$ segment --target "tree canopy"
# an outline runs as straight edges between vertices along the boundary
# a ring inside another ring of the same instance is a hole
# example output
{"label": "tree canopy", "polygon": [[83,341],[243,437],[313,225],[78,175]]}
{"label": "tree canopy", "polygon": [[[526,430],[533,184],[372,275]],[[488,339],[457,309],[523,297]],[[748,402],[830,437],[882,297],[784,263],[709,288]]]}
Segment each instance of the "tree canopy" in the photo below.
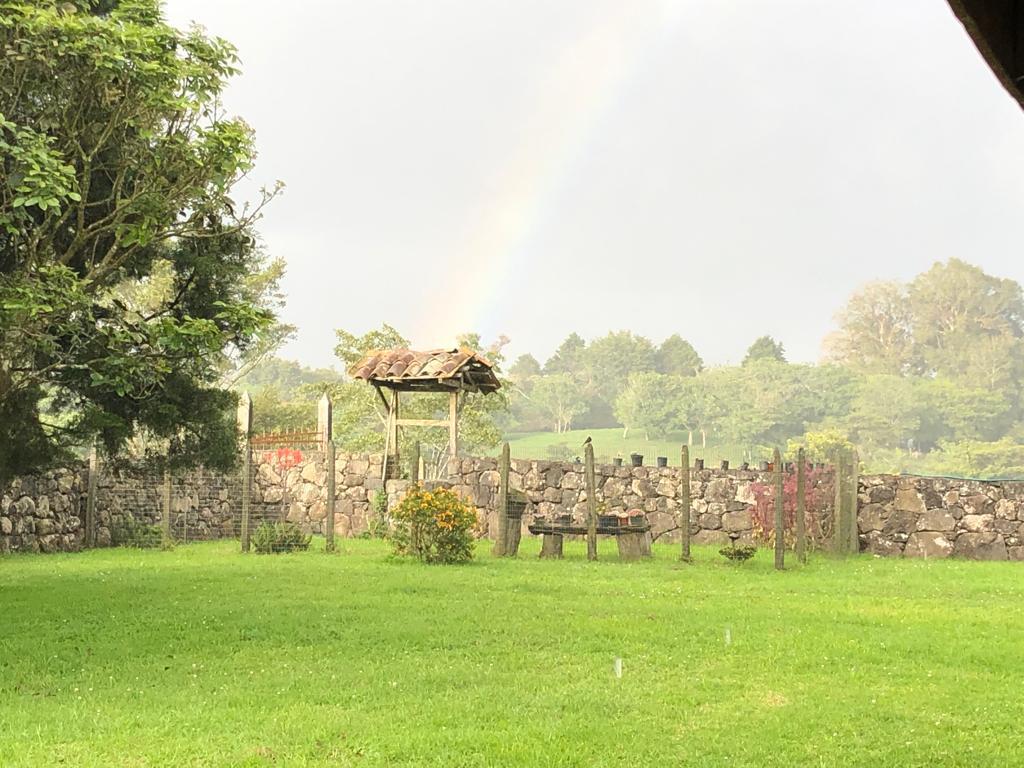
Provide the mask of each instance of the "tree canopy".
{"label": "tree canopy", "polygon": [[[212,466],[229,466],[238,456],[232,393],[220,387],[225,372],[287,330],[274,325],[278,269],[261,252],[253,227],[259,209],[275,192],[267,192],[254,208],[240,207],[229,197],[232,186],[252,168],[255,155],[252,131],[242,120],[224,115],[218,98],[238,65],[233,46],[198,29],[182,32],[166,23],[158,0],[124,0],[102,3],[85,0],[4,0],[0,18],[0,132],[0,476],[36,469],[97,435],[112,453],[140,432],[156,437],[173,466],[202,461]],[[152,285],[161,276],[166,290],[141,291]],[[262,272],[266,281],[249,279]]]}

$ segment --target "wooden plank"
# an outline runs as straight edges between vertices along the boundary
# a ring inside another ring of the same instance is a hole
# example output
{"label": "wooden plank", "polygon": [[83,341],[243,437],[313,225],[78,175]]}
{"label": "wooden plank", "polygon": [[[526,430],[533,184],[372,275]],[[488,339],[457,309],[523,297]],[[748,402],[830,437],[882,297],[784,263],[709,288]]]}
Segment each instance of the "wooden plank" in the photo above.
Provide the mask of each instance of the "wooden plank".
{"label": "wooden plank", "polygon": [[687,445],[683,445],[681,451],[680,511],[678,524],[681,531],[681,561],[691,562],[691,541],[690,524],[691,502],[691,488],[689,450]]}
{"label": "wooden plank", "polygon": [[420,469],[421,459],[421,446],[418,440],[413,446],[413,453],[410,464],[410,481],[415,485],[420,481],[421,473]]}
{"label": "wooden plank", "polygon": [[434,419],[397,419],[395,423],[399,426],[434,427],[450,427],[450,419],[439,420]]}
{"label": "wooden plank", "polygon": [[796,551],[798,560],[801,564],[806,563],[806,523],[805,519],[806,513],[805,509],[806,503],[806,461],[804,448],[798,449],[797,460],[796,512]]}
{"label": "wooden plank", "polygon": [[774,556],[774,567],[781,571],[784,567],[785,537],[784,524],[784,503],[783,466],[780,452],[777,447],[773,452],[774,472],[775,506],[774,527],[775,537]]}
{"label": "wooden plank", "polygon": [[587,495],[588,517],[587,548],[587,554],[588,560],[596,560],[598,556],[597,549],[597,510],[596,483],[594,467],[594,452],[592,442],[587,442],[585,446],[585,479]]}

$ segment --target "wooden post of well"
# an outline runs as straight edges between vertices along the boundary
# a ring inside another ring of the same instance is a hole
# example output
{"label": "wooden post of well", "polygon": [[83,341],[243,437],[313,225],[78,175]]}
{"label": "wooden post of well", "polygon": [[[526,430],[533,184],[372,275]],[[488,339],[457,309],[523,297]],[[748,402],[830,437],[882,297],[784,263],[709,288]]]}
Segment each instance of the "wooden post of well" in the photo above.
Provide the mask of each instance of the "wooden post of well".
{"label": "wooden post of well", "polygon": [[420,472],[421,450],[420,442],[416,441],[413,446],[410,469],[410,480],[413,485],[417,484],[420,480]]}
{"label": "wooden post of well", "polygon": [[796,513],[796,550],[798,561],[802,564],[806,563],[806,527],[805,516],[806,494],[806,462],[804,449],[802,447],[798,450],[797,459]]}
{"label": "wooden post of well", "polygon": [[596,483],[594,465],[594,453],[592,443],[588,442],[585,446],[585,479],[587,496],[588,514],[587,552],[588,560],[597,560],[597,510]]}
{"label": "wooden post of well", "polygon": [[457,471],[454,462],[457,461],[458,451],[458,391],[452,391],[449,396],[449,443],[448,447],[449,459],[448,466],[449,470],[448,475],[454,475]]}
{"label": "wooden post of well", "polygon": [[510,523],[508,516],[508,490],[510,470],[510,443],[504,442],[499,463],[499,482],[497,502],[497,508],[498,528],[492,551],[493,556],[502,557],[508,555],[508,527]]}
{"label": "wooden post of well", "polygon": [[691,535],[690,530],[691,494],[689,450],[687,445],[683,445],[681,451],[681,478],[680,503],[681,507],[679,521],[681,532],[681,560],[691,562]]}
{"label": "wooden post of well", "polygon": [[253,412],[252,399],[246,391],[241,397],[238,409],[238,425],[244,441],[241,493],[241,511],[240,532],[242,552],[250,552],[250,538],[251,464],[252,457],[251,446],[251,435]]}
{"label": "wooden post of well", "polygon": [[784,568],[785,535],[784,528],[784,501],[783,468],[780,451],[777,447],[773,452],[774,472],[775,507],[774,524],[775,539],[774,554],[774,564],[776,569],[780,570]]}
{"label": "wooden post of well", "polygon": [[335,551],[335,521],[336,499],[336,448],[334,443],[331,439],[327,444],[326,458],[327,462],[327,492],[325,525],[325,550],[330,553]]}

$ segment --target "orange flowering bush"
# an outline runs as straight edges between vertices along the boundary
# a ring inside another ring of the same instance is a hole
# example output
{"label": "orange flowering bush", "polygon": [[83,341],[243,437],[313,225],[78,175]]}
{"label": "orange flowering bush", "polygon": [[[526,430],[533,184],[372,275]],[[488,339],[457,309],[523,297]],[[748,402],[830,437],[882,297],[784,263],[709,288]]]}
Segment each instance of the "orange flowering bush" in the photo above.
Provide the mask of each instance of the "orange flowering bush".
{"label": "orange flowering bush", "polygon": [[391,536],[397,554],[414,556],[428,563],[456,563],[469,561],[473,555],[473,531],[477,523],[476,512],[454,492],[445,488],[428,490],[420,486],[412,488],[392,512],[392,520],[395,526]]}

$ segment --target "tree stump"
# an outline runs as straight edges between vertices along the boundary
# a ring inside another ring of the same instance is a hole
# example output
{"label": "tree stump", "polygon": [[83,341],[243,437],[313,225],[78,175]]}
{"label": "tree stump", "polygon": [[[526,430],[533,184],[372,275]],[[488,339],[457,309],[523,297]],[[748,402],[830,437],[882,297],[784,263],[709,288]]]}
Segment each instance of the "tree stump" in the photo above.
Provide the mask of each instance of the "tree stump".
{"label": "tree stump", "polygon": [[563,535],[559,534],[548,534],[546,533],[542,535],[542,547],[540,555],[541,558],[560,559],[563,557]]}
{"label": "tree stump", "polygon": [[651,548],[649,536],[646,532],[639,532],[635,533],[624,533],[617,536],[617,540],[620,560],[635,560],[651,556]]}

